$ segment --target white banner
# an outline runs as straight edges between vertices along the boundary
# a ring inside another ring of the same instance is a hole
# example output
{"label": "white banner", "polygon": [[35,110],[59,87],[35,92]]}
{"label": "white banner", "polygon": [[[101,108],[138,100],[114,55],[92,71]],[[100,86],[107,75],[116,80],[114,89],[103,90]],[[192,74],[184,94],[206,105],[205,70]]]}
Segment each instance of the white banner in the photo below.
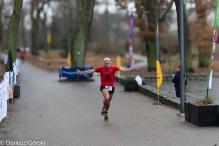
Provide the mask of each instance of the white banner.
{"label": "white banner", "polygon": [[13,66],[13,70],[15,73],[15,75],[19,75],[17,74],[16,63],[14,61]]}
{"label": "white banner", "polygon": [[14,90],[14,86],[16,83],[16,77],[14,69],[13,71],[12,84],[12,90]]}
{"label": "white banner", "polygon": [[0,121],[4,118],[6,117],[7,113],[7,101],[5,91],[4,83],[2,82],[0,85]]}
{"label": "white banner", "polygon": [[13,98],[12,84],[13,74],[13,72],[9,72],[9,99]]}
{"label": "white banner", "polygon": [[[13,92],[14,86],[16,83],[16,76],[17,76],[19,71],[18,66],[19,63],[17,59],[16,62],[13,63],[13,72],[5,72],[4,76],[3,77],[2,83],[0,83],[0,121],[7,116],[7,100],[11,98],[13,98]],[[4,54],[3,57],[5,57]]]}
{"label": "white banner", "polygon": [[4,75],[4,79],[3,84],[4,82],[4,88],[7,101],[9,98],[9,72],[6,72]]}
{"label": "white banner", "polygon": [[[13,94],[14,86],[16,83],[16,76],[17,76],[19,71],[18,66],[19,63],[17,59],[16,62],[13,63],[13,72],[5,72],[4,76],[3,77],[2,83],[0,83],[0,121],[7,116],[7,100],[11,98],[13,98]],[[4,54],[2,56],[3,60],[4,59],[6,58]]]}
{"label": "white banner", "polygon": [[3,83],[2,94],[3,96],[2,100],[3,98],[2,102],[3,100],[2,105],[3,112],[2,115],[3,118],[6,117],[7,113],[7,94],[5,92],[4,88],[5,88]]}
{"label": "white banner", "polygon": [[19,70],[18,65],[19,67],[19,61],[20,60],[16,59],[16,75],[18,75]]}
{"label": "white banner", "polygon": [[1,82],[0,87],[0,120],[1,122],[4,117],[3,116],[3,105],[2,107],[3,103],[3,92],[2,94],[3,89],[3,85]]}

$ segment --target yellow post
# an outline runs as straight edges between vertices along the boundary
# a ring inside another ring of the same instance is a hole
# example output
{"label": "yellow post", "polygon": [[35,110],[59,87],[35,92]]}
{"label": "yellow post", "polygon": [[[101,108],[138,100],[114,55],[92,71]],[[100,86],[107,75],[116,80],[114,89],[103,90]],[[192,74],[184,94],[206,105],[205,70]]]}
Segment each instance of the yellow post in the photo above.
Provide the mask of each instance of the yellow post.
{"label": "yellow post", "polygon": [[[121,65],[121,57],[119,55],[115,58],[118,58],[116,59],[117,61],[117,66],[120,67]],[[120,71],[118,71],[118,74],[117,74],[120,79]]]}
{"label": "yellow post", "polygon": [[71,54],[69,50],[67,58],[67,65],[70,66],[71,66]]}
{"label": "yellow post", "polygon": [[47,35],[47,42],[48,46],[47,53],[47,64],[50,65],[50,58],[51,54],[50,56],[51,46],[51,35],[49,32]]}

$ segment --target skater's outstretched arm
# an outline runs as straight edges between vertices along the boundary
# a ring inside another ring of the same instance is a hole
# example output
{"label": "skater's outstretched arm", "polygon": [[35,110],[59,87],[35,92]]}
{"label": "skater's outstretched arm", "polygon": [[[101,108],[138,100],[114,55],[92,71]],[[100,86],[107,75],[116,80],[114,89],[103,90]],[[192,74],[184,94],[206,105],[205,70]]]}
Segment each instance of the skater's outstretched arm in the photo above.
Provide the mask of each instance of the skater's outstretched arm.
{"label": "skater's outstretched arm", "polygon": [[137,67],[131,68],[133,69],[129,68],[121,68],[120,66],[119,71],[123,72],[127,72],[134,71],[138,70]]}
{"label": "skater's outstretched arm", "polygon": [[90,74],[94,72],[96,71],[94,69],[83,71],[81,71],[77,69],[77,75],[86,74]]}

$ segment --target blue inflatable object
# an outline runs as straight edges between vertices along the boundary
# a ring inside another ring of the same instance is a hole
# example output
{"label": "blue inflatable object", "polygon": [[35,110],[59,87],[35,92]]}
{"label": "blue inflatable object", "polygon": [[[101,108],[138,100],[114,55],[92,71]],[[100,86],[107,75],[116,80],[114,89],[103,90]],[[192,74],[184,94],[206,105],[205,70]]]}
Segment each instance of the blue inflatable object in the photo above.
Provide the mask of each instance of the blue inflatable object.
{"label": "blue inflatable object", "polygon": [[75,68],[67,67],[60,66],[59,69],[59,76],[60,78],[63,77],[74,79],[75,78],[85,79],[93,77],[93,73],[89,74],[87,74],[77,75],[76,69],[77,71],[77,69],[81,71],[85,71],[87,70],[94,69],[89,65],[85,65],[85,66],[84,68],[78,67]]}

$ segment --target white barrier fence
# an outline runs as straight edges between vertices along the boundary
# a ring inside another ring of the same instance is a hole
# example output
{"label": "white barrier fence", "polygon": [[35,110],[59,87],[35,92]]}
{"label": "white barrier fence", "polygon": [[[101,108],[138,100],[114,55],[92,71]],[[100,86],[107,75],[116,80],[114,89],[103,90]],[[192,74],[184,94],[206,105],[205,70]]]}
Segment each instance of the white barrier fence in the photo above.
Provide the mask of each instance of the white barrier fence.
{"label": "white barrier fence", "polygon": [[13,71],[5,72],[3,78],[2,82],[1,80],[0,83],[0,122],[5,118],[7,118],[7,106],[8,102],[7,102],[9,99],[13,99],[13,94],[14,86],[17,82],[16,79],[17,74],[18,76],[19,69],[18,67],[19,63],[17,59],[16,62],[13,63]]}

